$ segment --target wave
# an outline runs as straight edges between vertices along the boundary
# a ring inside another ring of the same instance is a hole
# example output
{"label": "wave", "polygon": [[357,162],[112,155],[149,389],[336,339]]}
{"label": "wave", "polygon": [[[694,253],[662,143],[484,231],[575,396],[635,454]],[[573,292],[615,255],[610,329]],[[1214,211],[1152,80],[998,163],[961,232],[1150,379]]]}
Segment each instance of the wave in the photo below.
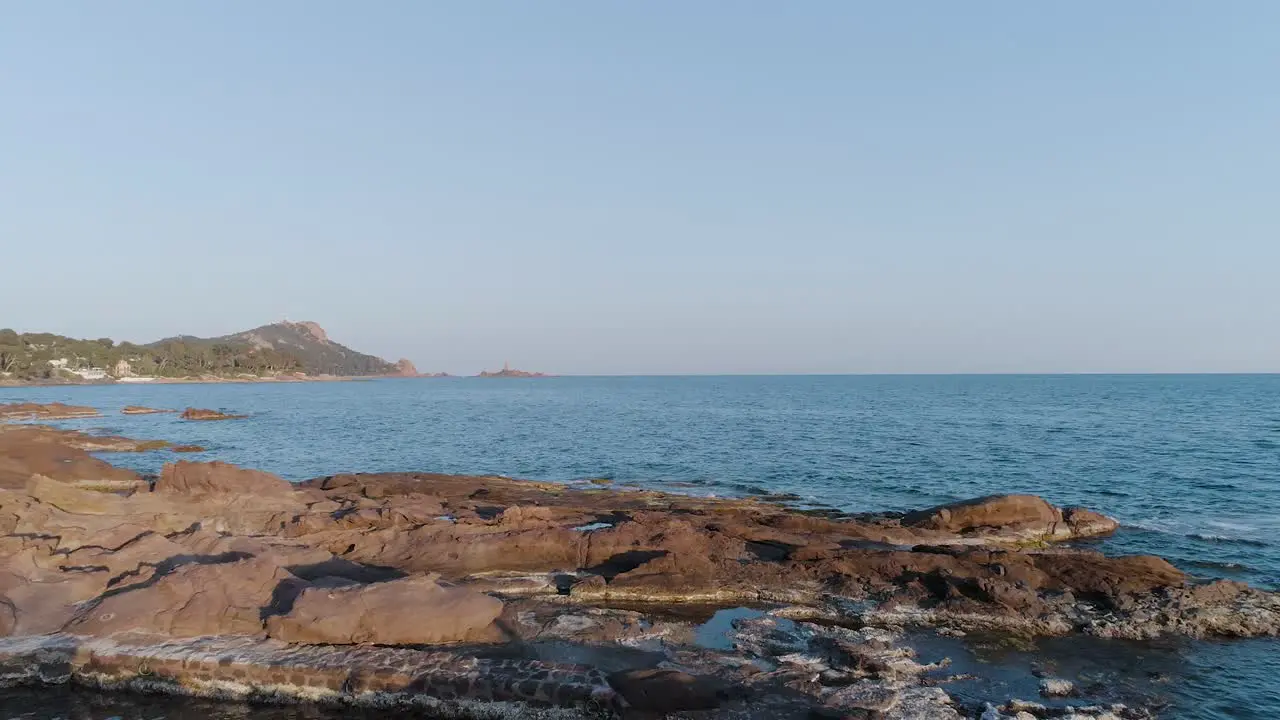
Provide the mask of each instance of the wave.
{"label": "wave", "polygon": [[1173,522],[1165,523],[1153,520],[1136,522],[1122,522],[1122,528],[1167,535],[1179,536],[1204,542],[1262,548],[1271,547],[1274,543],[1254,537],[1246,537],[1237,533],[1256,532],[1257,529],[1251,526],[1215,521],[1204,523],[1210,527],[1229,532],[1197,531],[1189,531],[1186,527]]}
{"label": "wave", "polygon": [[1270,543],[1261,540],[1220,535],[1208,533],[1189,533],[1185,536],[1194,539],[1208,542],[1255,547],[1270,547]]}
{"label": "wave", "polygon": [[1221,521],[1208,521],[1207,524],[1213,527],[1228,530],[1247,532],[1257,531],[1257,526]]}
{"label": "wave", "polygon": [[1235,572],[1255,572],[1254,568],[1244,564],[1236,562],[1203,560],[1182,560],[1184,564],[1194,567],[1212,570],[1223,570]]}
{"label": "wave", "polygon": [[1132,493],[1108,488],[1094,490],[1094,493],[1102,495],[1120,497],[1131,497]]}
{"label": "wave", "polygon": [[1183,534],[1169,525],[1149,521],[1147,522],[1122,522],[1122,528],[1171,535]]}
{"label": "wave", "polygon": [[1198,482],[1193,485],[1198,489],[1205,490],[1213,490],[1236,491],[1241,489],[1238,485],[1228,482]]}

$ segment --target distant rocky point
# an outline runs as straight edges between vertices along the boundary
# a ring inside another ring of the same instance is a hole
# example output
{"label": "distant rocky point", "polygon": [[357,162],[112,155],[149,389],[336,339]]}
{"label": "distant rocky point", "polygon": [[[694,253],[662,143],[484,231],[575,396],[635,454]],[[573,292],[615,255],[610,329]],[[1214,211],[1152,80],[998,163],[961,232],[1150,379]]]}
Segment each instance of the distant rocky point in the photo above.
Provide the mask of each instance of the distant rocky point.
{"label": "distant rocky point", "polygon": [[550,375],[544,373],[519,370],[510,368],[509,364],[504,363],[504,367],[498,371],[482,371],[476,376],[482,378],[539,378],[550,377]]}
{"label": "distant rocky point", "polygon": [[[276,353],[297,361],[294,368],[310,375],[355,376],[404,375],[401,363],[393,364],[381,358],[359,352],[331,340],[325,330],[317,323],[308,321],[294,322],[284,321],[229,335],[211,338],[184,336],[162,340],[146,347],[159,347],[172,343],[199,346],[229,345],[235,347],[249,347],[251,352]],[[416,371],[411,362],[402,360],[415,375]]]}
{"label": "distant rocky point", "polygon": [[420,373],[410,360],[401,358],[395,365],[396,371],[394,375],[405,377],[424,378],[451,377],[448,373],[443,372],[431,373]]}

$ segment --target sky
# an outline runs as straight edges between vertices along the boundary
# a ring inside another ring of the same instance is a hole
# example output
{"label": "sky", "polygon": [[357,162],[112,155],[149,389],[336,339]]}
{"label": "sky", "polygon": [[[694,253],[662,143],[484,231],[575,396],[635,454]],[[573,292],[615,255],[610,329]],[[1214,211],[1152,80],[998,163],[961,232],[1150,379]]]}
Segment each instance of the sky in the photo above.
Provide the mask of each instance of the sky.
{"label": "sky", "polygon": [[0,327],[143,342],[178,334],[219,335],[284,319],[317,321],[339,342],[428,370],[467,373],[502,365],[567,374],[1280,371],[1280,4],[1269,0],[916,3],[806,2],[457,2],[297,0],[201,2],[67,0],[0,5]]}

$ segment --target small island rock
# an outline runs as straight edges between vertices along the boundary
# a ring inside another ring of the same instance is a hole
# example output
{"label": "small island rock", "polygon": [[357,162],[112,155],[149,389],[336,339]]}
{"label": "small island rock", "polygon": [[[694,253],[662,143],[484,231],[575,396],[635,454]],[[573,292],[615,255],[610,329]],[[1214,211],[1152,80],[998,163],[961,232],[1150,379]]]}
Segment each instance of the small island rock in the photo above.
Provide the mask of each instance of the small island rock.
{"label": "small island rock", "polygon": [[130,405],[122,409],[122,414],[129,415],[138,415],[155,414],[172,413],[176,411],[165,409],[159,409],[142,406]]}
{"label": "small island rock", "polygon": [[212,421],[234,419],[243,419],[248,415],[226,413],[219,411],[207,409],[192,408],[188,407],[180,416],[183,420],[200,421]]}

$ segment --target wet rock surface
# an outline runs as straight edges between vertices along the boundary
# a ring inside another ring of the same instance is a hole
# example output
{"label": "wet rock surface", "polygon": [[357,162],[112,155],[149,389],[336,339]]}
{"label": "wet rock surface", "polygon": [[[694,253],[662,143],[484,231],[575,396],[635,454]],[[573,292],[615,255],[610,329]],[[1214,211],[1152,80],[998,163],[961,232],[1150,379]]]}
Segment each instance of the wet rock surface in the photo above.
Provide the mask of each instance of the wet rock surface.
{"label": "wet rock surface", "polygon": [[25,402],[0,404],[0,421],[27,420],[49,420],[82,418],[100,416],[99,411],[93,407],[69,405],[61,403],[54,403],[42,404]]}
{"label": "wet rock surface", "polygon": [[152,408],[143,406],[130,405],[125,407],[121,411],[122,414],[131,415],[163,414],[177,412],[173,410]]}
{"label": "wet rock surface", "polygon": [[[418,704],[441,716],[482,717],[498,706],[639,717],[860,718],[1059,717],[1144,717],[1142,708],[1091,706],[1088,686],[1071,685],[1069,702],[1038,706],[1004,697],[955,699],[946,660],[921,661],[903,628],[942,628],[951,636],[992,631],[1014,637],[1079,636],[1110,638],[1273,636],[1280,633],[1280,599],[1274,594],[1232,582],[1195,583],[1159,557],[1115,557],[1046,543],[1113,531],[1114,521],[1082,509],[1060,509],[1031,496],[1002,496],[904,514],[825,518],[757,500],[709,499],[643,491],[425,473],[335,475],[293,485],[274,475],[221,463],[171,462],[153,479],[114,467],[83,450],[87,435],[47,428],[0,425],[0,675],[12,683],[65,682],[200,695],[312,700],[359,705]],[[726,607],[743,611],[720,623]],[[1058,699],[1063,684],[1043,692]]]}

